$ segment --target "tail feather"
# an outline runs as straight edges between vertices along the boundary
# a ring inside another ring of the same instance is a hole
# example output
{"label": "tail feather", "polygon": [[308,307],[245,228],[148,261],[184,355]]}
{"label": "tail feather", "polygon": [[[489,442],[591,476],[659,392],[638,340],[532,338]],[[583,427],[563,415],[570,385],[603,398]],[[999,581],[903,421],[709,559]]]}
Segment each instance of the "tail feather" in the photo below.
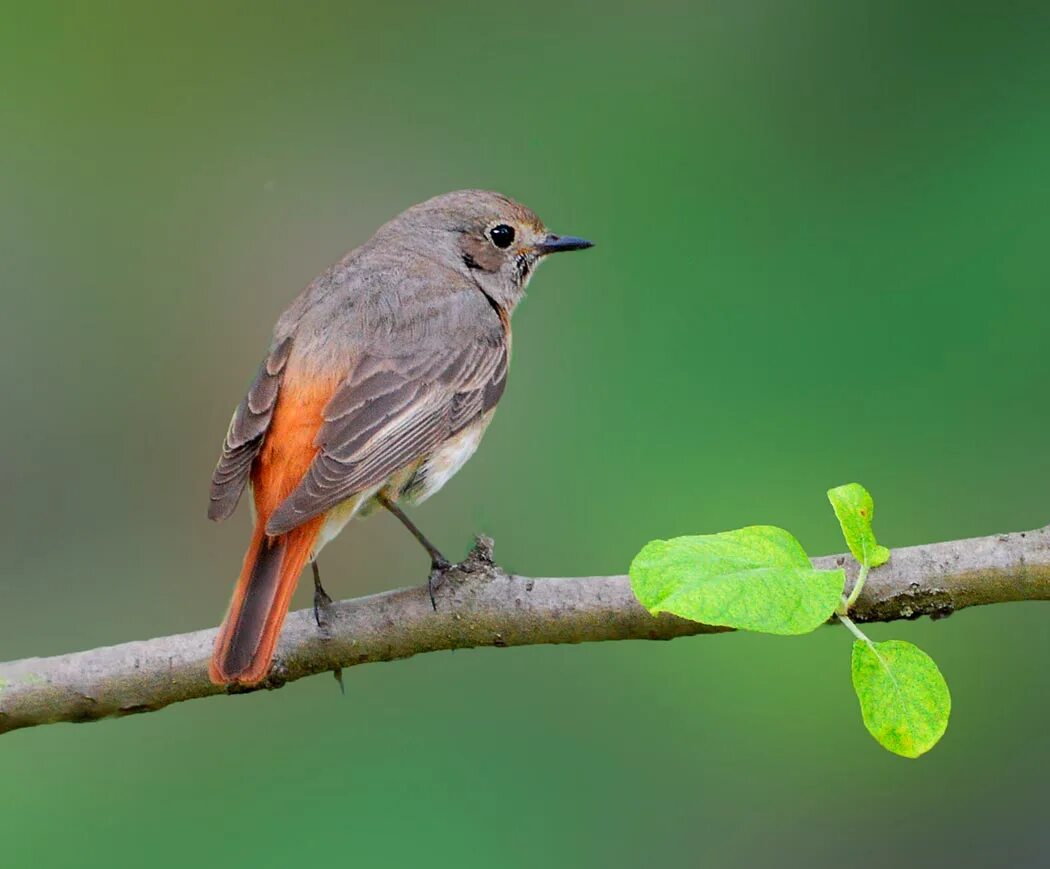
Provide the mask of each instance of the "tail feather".
{"label": "tail feather", "polygon": [[209,669],[209,675],[213,683],[223,685],[234,683],[250,685],[262,681],[268,674],[275,646],[301,572],[310,555],[324,519],[320,517],[277,537],[268,537],[265,533],[265,517],[260,516],[227,614],[217,636]]}

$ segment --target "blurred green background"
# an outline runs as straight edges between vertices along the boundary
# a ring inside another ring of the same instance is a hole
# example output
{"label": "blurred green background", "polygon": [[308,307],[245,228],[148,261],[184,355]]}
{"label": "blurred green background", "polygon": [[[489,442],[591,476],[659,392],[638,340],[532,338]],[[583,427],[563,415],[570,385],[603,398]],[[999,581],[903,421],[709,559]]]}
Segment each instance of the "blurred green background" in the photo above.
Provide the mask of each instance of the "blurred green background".
{"label": "blurred green background", "polygon": [[[264,353],[275,316],[314,275],[404,206],[467,185],[496,188],[528,203],[556,230],[595,238],[597,249],[545,266],[515,319],[515,360],[506,397],[478,456],[416,519],[451,556],[464,553],[475,530],[491,533],[506,567],[536,576],[622,572],[647,539],[769,522],[790,528],[814,555],[844,549],[823,490],[856,479],[875,493],[879,539],[895,546],[1040,526],[1050,521],[1048,302],[1050,17],[1046,3],[756,2],[600,4],[4,3],[0,37],[0,371],[0,545],[4,554],[0,659],[55,653],[204,627],[220,620],[247,540],[247,511],[221,527],[204,520],[208,481],[230,414]],[[509,866],[1035,864],[1047,859],[1047,608],[1031,603],[964,612],[946,621],[875,626],[873,636],[913,639],[939,660],[953,690],[954,717],[942,745],[916,763],[889,756],[864,731],[849,680],[849,636],[831,628],[799,641],[755,636],[445,653],[348,671],[345,698],[328,676],[245,697],[200,701],[125,720],[15,732],[0,739],[2,860],[7,866],[358,865]],[[342,598],[423,581],[426,559],[389,516],[351,526],[322,558],[329,590]]]}

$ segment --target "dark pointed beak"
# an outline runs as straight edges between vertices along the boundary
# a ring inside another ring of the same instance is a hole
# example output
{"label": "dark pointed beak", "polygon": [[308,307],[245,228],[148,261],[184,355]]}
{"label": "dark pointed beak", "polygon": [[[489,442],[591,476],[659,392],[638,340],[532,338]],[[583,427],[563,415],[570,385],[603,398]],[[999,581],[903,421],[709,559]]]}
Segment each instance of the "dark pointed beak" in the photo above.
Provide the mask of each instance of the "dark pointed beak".
{"label": "dark pointed beak", "polygon": [[586,249],[593,246],[593,242],[577,237],[548,234],[543,241],[535,245],[534,249],[540,256],[557,252],[572,251]]}

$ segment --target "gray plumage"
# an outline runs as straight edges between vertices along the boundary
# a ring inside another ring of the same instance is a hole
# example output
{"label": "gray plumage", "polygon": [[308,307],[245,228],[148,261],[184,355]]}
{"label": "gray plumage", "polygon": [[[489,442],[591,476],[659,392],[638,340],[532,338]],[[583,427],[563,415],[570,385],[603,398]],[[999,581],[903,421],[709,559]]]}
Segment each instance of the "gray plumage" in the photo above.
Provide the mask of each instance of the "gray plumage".
{"label": "gray plumage", "polygon": [[[247,395],[234,414],[212,482],[209,516],[219,521],[233,513],[261,449],[284,383],[331,382],[332,389],[314,443],[319,450],[305,476],[269,517],[266,534],[280,535],[362,492],[375,491],[400,472],[417,467],[416,479],[404,479],[395,497],[410,490],[429,495],[417,476],[426,472],[426,460],[444,443],[477,424],[482,430],[505,387],[510,353],[510,315],[522,297],[535,265],[545,253],[589,246],[585,241],[551,236],[534,213],[500,194],[474,190],[443,195],[408,209],[311,283],[278,320],[269,353]],[[494,241],[494,227],[513,228],[514,242],[503,248]]]}

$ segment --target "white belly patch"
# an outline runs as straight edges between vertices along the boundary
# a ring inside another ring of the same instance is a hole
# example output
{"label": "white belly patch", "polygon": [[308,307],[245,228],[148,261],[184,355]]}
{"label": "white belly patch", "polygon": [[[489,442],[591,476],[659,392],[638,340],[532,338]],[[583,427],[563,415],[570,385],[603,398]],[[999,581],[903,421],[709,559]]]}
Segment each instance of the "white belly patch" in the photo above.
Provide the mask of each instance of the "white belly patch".
{"label": "white belly patch", "polygon": [[463,466],[476,451],[494,412],[490,411],[473,423],[459,432],[436,449],[431,455],[421,469],[422,485],[411,497],[412,502],[420,503],[442,488]]}

